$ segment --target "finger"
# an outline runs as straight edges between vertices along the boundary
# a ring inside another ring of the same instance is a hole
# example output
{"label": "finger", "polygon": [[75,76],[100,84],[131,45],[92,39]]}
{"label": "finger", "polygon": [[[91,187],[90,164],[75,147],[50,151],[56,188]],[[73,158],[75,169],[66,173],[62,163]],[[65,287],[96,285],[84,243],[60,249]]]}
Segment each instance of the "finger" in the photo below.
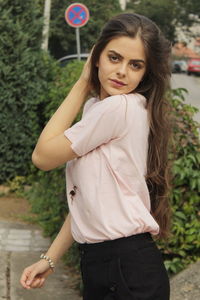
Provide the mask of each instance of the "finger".
{"label": "finger", "polygon": [[24,271],[20,279],[20,281],[21,285],[25,288],[27,288],[27,286],[26,282],[29,276],[30,272]]}
{"label": "finger", "polygon": [[22,282],[20,281],[21,284],[24,289],[30,289],[30,286],[27,285],[26,282]]}
{"label": "finger", "polygon": [[95,47],[95,44],[94,44],[91,49],[89,54],[90,58],[92,54]]}
{"label": "finger", "polygon": [[89,53],[88,57],[85,64],[89,64],[91,60],[92,54],[95,46],[94,44],[90,52]]}
{"label": "finger", "polygon": [[30,286],[32,288],[36,288],[40,287],[41,282],[42,278],[35,278],[32,282]]}
{"label": "finger", "polygon": [[23,276],[22,275],[20,279],[20,283],[25,289],[26,287],[26,283],[25,283],[27,279],[28,278],[24,275]]}
{"label": "finger", "polygon": [[43,287],[45,282],[45,278],[41,278],[40,284],[39,284],[38,288],[42,288]]}
{"label": "finger", "polygon": [[24,289],[29,289],[31,287],[27,285],[26,282],[24,282],[20,281],[21,284]]}
{"label": "finger", "polygon": [[35,278],[37,274],[36,272],[32,271],[29,275],[26,281],[26,285],[29,286],[31,286],[33,281],[34,281]]}

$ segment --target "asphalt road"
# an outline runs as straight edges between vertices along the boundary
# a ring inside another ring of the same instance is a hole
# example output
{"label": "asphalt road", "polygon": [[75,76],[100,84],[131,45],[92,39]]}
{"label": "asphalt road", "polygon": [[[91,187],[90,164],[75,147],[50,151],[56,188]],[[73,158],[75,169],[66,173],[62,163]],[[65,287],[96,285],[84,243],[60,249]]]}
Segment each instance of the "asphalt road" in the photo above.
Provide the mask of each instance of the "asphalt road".
{"label": "asphalt road", "polygon": [[[197,107],[200,110],[200,76],[189,76],[185,74],[173,74],[172,76],[171,83],[171,87],[174,88],[180,88],[180,87],[184,88],[188,90],[188,95],[186,95],[185,99],[186,101],[185,102],[192,105],[193,106]],[[200,122],[200,111],[194,116],[194,118],[195,120],[199,122]]]}

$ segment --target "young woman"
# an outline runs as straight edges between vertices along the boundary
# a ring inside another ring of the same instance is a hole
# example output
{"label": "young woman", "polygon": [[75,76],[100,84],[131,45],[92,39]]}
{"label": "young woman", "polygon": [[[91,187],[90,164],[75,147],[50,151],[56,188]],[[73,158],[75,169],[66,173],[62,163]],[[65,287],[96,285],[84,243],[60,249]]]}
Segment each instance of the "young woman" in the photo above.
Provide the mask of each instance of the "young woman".
{"label": "young woman", "polygon": [[[47,252],[39,261],[25,269],[21,278],[21,285],[27,289],[43,286],[45,280],[52,271],[56,263],[72,244],[74,240],[79,243],[81,262],[81,270],[84,287],[83,300],[104,300],[108,299],[125,300],[169,300],[169,280],[160,254],[151,235],[165,237],[168,231],[170,210],[167,195],[168,185],[167,162],[168,125],[166,117],[168,109],[164,96],[170,74],[170,44],[164,37],[156,25],[146,17],[132,13],[117,15],[107,23],[94,47],[79,79],[75,84],[69,94],[52,117],[42,132],[32,156],[33,163],[42,170],[51,170],[67,162],[66,172],[69,213],[58,235]],[[70,127],[72,123],[91,91],[96,92],[96,97],[89,99],[85,105],[81,121]]]}

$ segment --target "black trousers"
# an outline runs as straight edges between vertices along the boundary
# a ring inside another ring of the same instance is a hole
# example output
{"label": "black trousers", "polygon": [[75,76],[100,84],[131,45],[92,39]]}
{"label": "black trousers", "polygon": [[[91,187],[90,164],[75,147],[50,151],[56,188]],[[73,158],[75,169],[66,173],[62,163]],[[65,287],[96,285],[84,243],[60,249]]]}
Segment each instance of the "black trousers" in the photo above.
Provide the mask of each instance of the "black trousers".
{"label": "black trousers", "polygon": [[79,244],[81,260],[81,270],[84,288],[83,293],[83,300],[157,300],[169,300],[169,280],[163,261],[162,256],[151,236],[149,233],[143,233],[124,238],[92,244]]}

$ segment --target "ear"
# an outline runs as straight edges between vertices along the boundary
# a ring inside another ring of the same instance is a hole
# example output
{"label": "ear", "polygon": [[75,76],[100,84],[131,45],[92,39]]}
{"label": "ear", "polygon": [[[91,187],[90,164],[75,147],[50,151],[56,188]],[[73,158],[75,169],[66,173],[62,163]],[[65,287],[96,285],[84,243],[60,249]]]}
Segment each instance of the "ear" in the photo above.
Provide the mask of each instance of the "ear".
{"label": "ear", "polygon": [[99,62],[96,62],[95,66],[98,67],[99,67]]}

